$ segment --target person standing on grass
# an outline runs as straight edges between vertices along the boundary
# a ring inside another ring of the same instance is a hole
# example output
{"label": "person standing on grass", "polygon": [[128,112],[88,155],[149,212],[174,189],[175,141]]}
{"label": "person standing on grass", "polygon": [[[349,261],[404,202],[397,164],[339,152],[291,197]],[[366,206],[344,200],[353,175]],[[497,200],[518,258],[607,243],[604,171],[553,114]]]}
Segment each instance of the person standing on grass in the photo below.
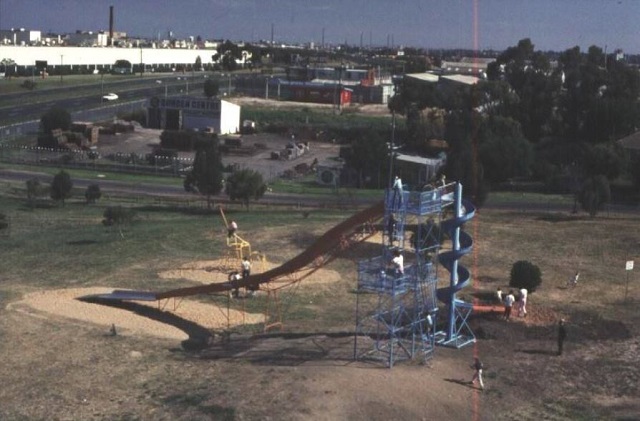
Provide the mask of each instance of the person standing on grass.
{"label": "person standing on grass", "polygon": [[513,305],[515,301],[515,297],[512,290],[511,289],[505,298],[504,303],[504,316],[505,320],[509,321],[510,319],[511,314]]}
{"label": "person standing on grass", "polygon": [[558,346],[557,355],[562,355],[563,351],[563,344],[566,338],[566,334],[565,321],[564,319],[560,319],[558,323],[558,331],[557,342]]}
{"label": "person standing on grass", "polygon": [[499,286],[496,291],[496,297],[498,301],[499,304],[502,304],[503,302],[503,292],[501,288]]}
{"label": "person standing on grass", "polygon": [[474,358],[474,362],[471,366],[472,369],[474,369],[474,373],[471,381],[469,383],[473,385],[477,380],[479,384],[481,389],[484,390],[484,385],[482,375],[483,368],[483,364],[478,357]]}

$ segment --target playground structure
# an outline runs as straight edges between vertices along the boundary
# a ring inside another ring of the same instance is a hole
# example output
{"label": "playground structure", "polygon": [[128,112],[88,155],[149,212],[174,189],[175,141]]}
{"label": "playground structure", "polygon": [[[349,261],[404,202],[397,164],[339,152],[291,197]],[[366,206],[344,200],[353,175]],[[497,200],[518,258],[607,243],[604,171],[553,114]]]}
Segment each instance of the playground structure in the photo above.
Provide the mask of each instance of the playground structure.
{"label": "playground structure", "polygon": [[[459,228],[474,216],[475,210],[471,203],[461,201],[462,187],[458,184],[450,184],[425,191],[386,191],[384,200],[355,214],[329,230],[298,255],[278,266],[260,273],[254,273],[243,279],[158,292],[115,290],[109,294],[101,294],[83,298],[88,301],[156,301],[164,307],[170,299],[174,301],[174,310],[184,297],[202,294],[227,293],[238,288],[261,289],[267,293],[264,330],[282,327],[282,315],[279,290],[295,285],[340,255],[343,250],[373,235],[376,221],[383,220],[382,247],[381,254],[358,264],[358,276],[356,314],[356,333],[354,343],[354,358],[372,357],[385,360],[390,368],[396,361],[415,358],[420,352],[427,359],[432,358],[436,344],[459,347],[476,341],[466,321],[474,307],[458,299],[455,294],[470,283],[470,272],[457,262],[461,257],[471,251],[472,238]],[[252,255],[250,243],[234,233],[227,237],[228,255],[239,262],[243,256]],[[406,255],[405,273],[399,276],[387,271],[387,265],[396,249]],[[448,316],[445,330],[438,330],[437,320],[438,308],[437,299],[448,304]],[[450,272],[449,286],[438,288],[438,262]],[[453,248],[449,251],[441,252],[444,231],[450,236]],[[454,216],[449,220],[441,221],[444,209],[454,207]],[[373,349],[361,340],[365,335],[373,340]],[[228,224],[224,211],[220,209],[226,228]]]}
{"label": "playground structure", "polygon": [[[239,236],[236,231],[226,236],[226,243],[229,248],[230,253],[227,254],[229,259],[237,259],[238,264],[232,267],[238,267],[240,262],[244,256],[248,257],[252,256],[252,252],[250,243]],[[223,220],[226,230],[229,231],[229,223],[225,215],[223,208],[220,205],[219,211]]]}
{"label": "playground structure", "polygon": [[[421,354],[426,361],[433,357],[436,344],[459,347],[476,341],[466,322],[473,306],[456,298],[455,293],[469,284],[469,272],[457,262],[462,256],[470,251],[472,244],[471,237],[459,229],[461,225],[473,217],[475,209],[468,203],[461,207],[461,186],[456,183],[423,191],[386,191],[381,254],[358,264],[358,297],[356,307],[356,333],[354,343],[354,359],[370,358],[385,361],[390,368],[398,360],[412,359]],[[437,331],[438,299],[446,303],[449,309],[446,330]],[[404,273],[397,273],[387,268],[395,252],[400,252],[404,258]],[[451,273],[449,286],[437,289],[439,262]],[[443,241],[442,233],[447,233],[452,243],[452,251],[440,252]],[[454,207],[455,217],[445,221],[440,221],[446,207]]]}

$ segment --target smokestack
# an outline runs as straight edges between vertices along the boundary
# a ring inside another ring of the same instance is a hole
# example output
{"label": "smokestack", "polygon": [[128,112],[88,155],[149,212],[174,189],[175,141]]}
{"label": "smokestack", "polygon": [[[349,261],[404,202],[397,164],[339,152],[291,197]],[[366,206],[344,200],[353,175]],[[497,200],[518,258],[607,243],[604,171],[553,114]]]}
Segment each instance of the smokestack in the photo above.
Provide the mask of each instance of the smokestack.
{"label": "smokestack", "polygon": [[113,9],[114,11],[114,6],[110,6],[109,19],[109,45],[113,47],[113,34],[114,20],[114,16]]}

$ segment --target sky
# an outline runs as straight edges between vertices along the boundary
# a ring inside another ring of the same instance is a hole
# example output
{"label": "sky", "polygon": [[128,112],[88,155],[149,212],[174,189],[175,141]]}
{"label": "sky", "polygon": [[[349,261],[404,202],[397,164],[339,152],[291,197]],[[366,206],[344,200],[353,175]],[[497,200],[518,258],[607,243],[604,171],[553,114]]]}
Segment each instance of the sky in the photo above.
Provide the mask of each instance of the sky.
{"label": "sky", "polygon": [[609,52],[620,49],[629,54],[640,54],[640,0],[172,0],[0,0],[0,29],[23,28],[57,33],[109,30],[109,7],[114,5],[114,30],[125,32],[129,35],[166,39],[170,30],[176,38],[197,37],[252,42],[272,39],[276,42],[331,44],[346,43],[357,46],[406,46],[430,49],[444,48],[487,49],[501,50],[514,45],[523,38],[530,38],[537,51],[561,51],[578,46],[584,52],[593,44]]}

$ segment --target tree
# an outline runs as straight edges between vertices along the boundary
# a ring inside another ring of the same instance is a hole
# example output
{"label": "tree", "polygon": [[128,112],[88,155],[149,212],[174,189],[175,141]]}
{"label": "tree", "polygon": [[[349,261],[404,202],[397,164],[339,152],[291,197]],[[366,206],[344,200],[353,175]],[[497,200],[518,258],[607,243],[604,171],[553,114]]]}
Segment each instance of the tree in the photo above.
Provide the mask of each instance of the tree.
{"label": "tree", "polygon": [[56,201],[61,201],[64,207],[65,199],[70,198],[71,196],[73,184],[69,174],[62,169],[58,174],[55,175],[51,185],[50,197]]}
{"label": "tree", "polygon": [[511,116],[521,123],[523,133],[528,140],[535,143],[549,131],[551,118],[553,114],[555,97],[559,91],[561,79],[557,73],[551,71],[551,65],[549,59],[543,53],[534,51],[534,47],[530,39],[526,38],[519,41],[517,46],[507,48],[488,68],[488,75],[490,80],[503,80],[507,81],[519,100],[507,109]]}
{"label": "tree", "polygon": [[446,120],[445,139],[450,147],[444,172],[447,176],[447,180],[460,182],[463,186],[463,196],[469,199],[478,207],[482,206],[488,195],[488,187],[484,178],[484,169],[478,157],[477,133],[480,122],[476,121],[479,117],[476,113],[466,110],[462,111],[453,112],[448,115]]}
{"label": "tree", "polygon": [[38,178],[32,178],[26,181],[27,200],[28,199],[29,207],[33,207],[37,198],[42,194],[42,187]]}
{"label": "tree", "polygon": [[65,109],[60,107],[54,106],[41,117],[40,124],[40,131],[42,136],[38,138],[38,145],[45,147],[58,147],[57,143],[52,136],[52,130],[59,129],[65,131],[69,130],[72,121],[70,113]]}
{"label": "tree", "polygon": [[86,203],[90,204],[94,203],[101,198],[101,192],[100,188],[98,184],[90,184],[85,191],[85,195]]}
{"label": "tree", "polygon": [[585,155],[584,170],[587,175],[604,175],[607,179],[611,181],[615,179],[623,172],[626,162],[624,151],[620,146],[615,143],[609,143],[607,144],[598,144],[588,148]]}
{"label": "tree", "polygon": [[479,133],[479,154],[485,173],[486,179],[491,182],[502,182],[516,176],[525,176],[529,174],[529,169],[533,161],[533,151],[531,145],[523,135],[517,122],[510,118],[496,116],[483,119]]}
{"label": "tree", "polygon": [[198,71],[202,70],[202,60],[200,56],[197,56],[194,65],[194,70]]}
{"label": "tree", "polygon": [[13,59],[7,58],[3,58],[0,62],[0,71],[4,72],[7,78],[8,77],[9,77],[16,73],[16,67],[17,69],[16,63]]}
{"label": "tree", "polygon": [[131,209],[125,208],[121,206],[117,206],[113,207],[107,207],[103,214],[103,225],[111,227],[114,226],[118,228],[118,232],[123,239],[124,235],[122,231],[122,227],[126,224],[129,224],[133,219],[136,213]]}
{"label": "tree", "polygon": [[200,142],[197,146],[192,170],[187,175],[184,182],[184,187],[186,191],[195,191],[207,197],[207,204],[210,209],[211,205],[211,196],[217,194],[222,190],[223,170],[219,148],[219,143],[217,137],[206,141]]}
{"label": "tree", "polygon": [[582,207],[591,217],[595,217],[604,204],[610,201],[611,197],[610,187],[608,179],[603,175],[597,175],[592,177],[587,178],[584,182],[581,189],[578,194],[578,200]]}
{"label": "tree", "polygon": [[[356,138],[351,143],[351,149],[346,156],[346,164],[358,173],[358,187],[362,187],[369,185],[380,187],[386,179],[388,173],[389,151],[386,142],[386,138],[381,132],[370,129],[365,131],[360,131]],[[382,181],[379,177],[383,177]]]}
{"label": "tree", "polygon": [[237,68],[237,64],[236,60],[242,58],[242,53],[240,48],[235,44],[228,40],[226,40],[219,48],[219,52],[222,57],[221,64],[223,68],[228,71],[232,71]]}
{"label": "tree", "polygon": [[232,201],[235,200],[240,200],[248,210],[250,200],[258,200],[263,196],[267,189],[262,176],[259,172],[249,169],[244,169],[242,170],[233,172],[227,179],[225,185],[226,193]]}
{"label": "tree", "polygon": [[216,81],[211,79],[207,79],[204,84],[204,93],[207,98],[209,98],[217,96],[219,92],[219,83]]}
{"label": "tree", "polygon": [[130,61],[122,59],[115,61],[114,67],[113,65],[112,73],[117,74],[131,74],[132,72],[132,65]]}
{"label": "tree", "polygon": [[541,276],[541,272],[538,266],[526,260],[521,260],[514,263],[511,270],[509,286],[520,289],[524,288],[528,290],[528,292],[534,292],[539,287],[542,282]]}

